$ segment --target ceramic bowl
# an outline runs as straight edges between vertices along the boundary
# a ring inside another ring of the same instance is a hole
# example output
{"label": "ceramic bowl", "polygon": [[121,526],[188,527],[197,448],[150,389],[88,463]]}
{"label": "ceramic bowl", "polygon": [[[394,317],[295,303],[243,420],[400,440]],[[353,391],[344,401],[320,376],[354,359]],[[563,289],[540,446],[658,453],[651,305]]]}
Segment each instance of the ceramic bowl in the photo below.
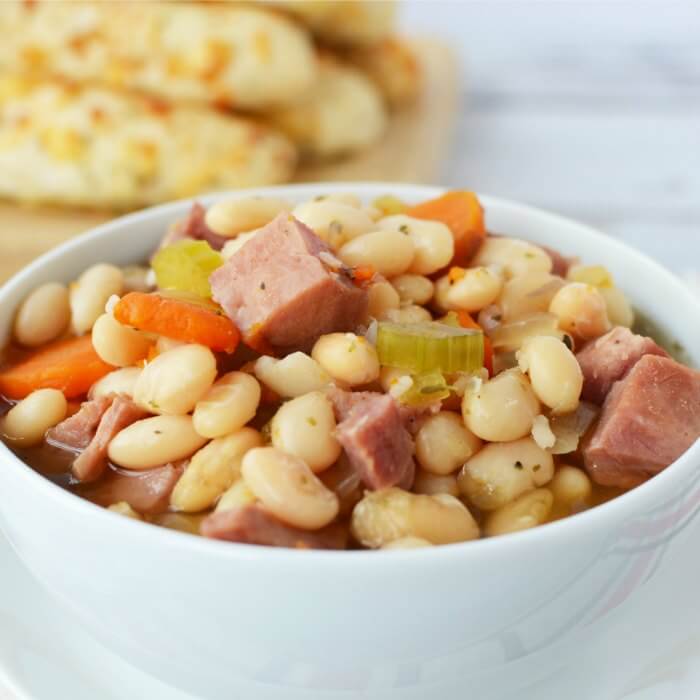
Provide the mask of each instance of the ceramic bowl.
{"label": "ceramic bowl", "polygon": [[[559,522],[509,536],[423,550],[383,552],[321,552],[264,548],[207,540],[132,521],[99,508],[56,487],[0,446],[0,525],[25,565],[96,638],[137,666],[202,698],[326,697],[429,698],[540,698],[608,698],[607,689],[642,671],[644,653],[659,640],[656,626],[608,650],[605,642],[626,622],[670,610],[683,577],[668,575],[668,561],[698,556],[693,544],[700,529],[694,519],[700,504],[700,443],[668,469],[644,485],[600,507]],[[530,240],[608,267],[633,303],[688,349],[695,363],[700,362],[700,319],[697,301],[678,279],[645,256],[581,224],[527,206],[483,196],[489,230]],[[51,280],[72,280],[88,265],[102,260],[122,264],[145,260],[169,224],[186,213],[191,202],[183,201],[142,211],[103,225],[40,258],[0,289],[0,338],[5,342],[17,304],[38,284]],[[283,186],[255,191],[301,201],[324,192],[348,190],[367,200],[389,192],[411,202],[438,195],[438,188],[387,184]],[[250,192],[202,197],[206,205],[223,196],[243,196]]]}

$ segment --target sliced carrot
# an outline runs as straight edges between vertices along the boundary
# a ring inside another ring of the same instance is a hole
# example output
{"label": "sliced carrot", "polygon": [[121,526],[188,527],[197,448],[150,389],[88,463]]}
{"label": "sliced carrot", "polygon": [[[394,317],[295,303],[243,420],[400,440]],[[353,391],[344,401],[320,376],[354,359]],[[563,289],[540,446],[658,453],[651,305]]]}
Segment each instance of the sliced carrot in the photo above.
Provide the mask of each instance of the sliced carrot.
{"label": "sliced carrot", "polygon": [[201,344],[215,351],[231,353],[235,351],[240,339],[240,334],[233,321],[207,306],[196,304],[176,298],[138,292],[131,292],[124,296],[114,308],[114,316],[122,324],[184,342]]}
{"label": "sliced carrot", "polygon": [[94,349],[90,334],[80,337],[56,341],[30,354],[22,360],[3,369],[0,373],[0,393],[11,399],[22,399],[37,389],[52,388],[60,390],[69,399],[84,395],[95,382],[115,368],[102,361]]}
{"label": "sliced carrot", "polygon": [[361,265],[356,267],[352,268],[352,276],[354,284],[358,286],[362,286],[369,281],[375,276],[376,272],[373,266],[369,265]]}
{"label": "sliced carrot", "polygon": [[[493,348],[490,340],[484,332],[484,365],[489,372],[489,376],[493,376]],[[464,311],[458,311],[457,313],[459,321],[461,327],[471,329],[479,330],[483,331],[482,327],[474,320],[468,312]]]}
{"label": "sliced carrot", "polygon": [[466,265],[474,255],[486,236],[483,212],[480,202],[474,193],[469,191],[451,191],[437,198],[420,203],[408,209],[406,214],[415,218],[441,221],[447,225],[453,233],[455,244],[454,265]]}
{"label": "sliced carrot", "polygon": [[448,278],[451,284],[456,282],[464,277],[466,273],[464,268],[456,266],[454,266],[449,269]]}
{"label": "sliced carrot", "polygon": [[260,329],[260,324],[255,324],[245,336],[244,335],[243,341],[245,345],[261,355],[275,356],[275,352],[272,346],[264,336]]}

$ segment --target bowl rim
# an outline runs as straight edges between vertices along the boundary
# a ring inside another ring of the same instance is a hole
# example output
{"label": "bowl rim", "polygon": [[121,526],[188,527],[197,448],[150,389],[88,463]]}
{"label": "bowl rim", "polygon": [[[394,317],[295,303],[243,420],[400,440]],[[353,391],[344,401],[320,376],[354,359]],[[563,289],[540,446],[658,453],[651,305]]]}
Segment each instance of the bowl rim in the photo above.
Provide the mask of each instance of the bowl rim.
{"label": "bowl rim", "polygon": [[[266,562],[305,562],[311,559],[315,565],[336,565],[363,566],[370,561],[372,569],[399,563],[405,560],[449,564],[453,557],[478,556],[501,556],[501,551],[514,546],[545,546],[550,538],[567,537],[570,530],[583,530],[593,521],[601,528],[605,523],[620,522],[635,511],[635,505],[666,485],[682,479],[682,475],[691,472],[693,463],[700,464],[700,438],[673,464],[641,485],[589,510],[527,530],[494,537],[411,550],[391,550],[390,556],[376,556],[376,550],[312,550],[256,546],[206,538],[123,517],[67,491],[33,469],[14,454],[4,442],[0,441],[0,461],[13,462],[19,466],[10,477],[20,479],[44,497],[54,500],[57,506],[73,511],[77,517],[92,518],[89,526],[106,530],[118,526],[126,533],[130,533],[161,547],[184,549],[193,555],[229,557],[233,560],[262,559]],[[88,241],[111,237],[118,230],[172,213],[174,218],[196,200],[206,205],[223,198],[238,198],[252,195],[297,197],[359,190],[374,197],[389,193],[401,197],[436,197],[452,188],[420,183],[360,182],[308,183],[245,188],[204,194],[198,197],[178,200],[150,207],[118,217],[88,230],[41,255],[10,278],[0,289],[0,305],[17,287],[26,283],[33,274],[52,261],[77,251]],[[496,207],[515,216],[545,220],[600,243],[618,255],[623,255],[654,270],[654,274],[673,286],[684,304],[695,308],[700,316],[700,302],[682,280],[644,253],[581,222],[531,205],[487,194],[476,193],[485,208]]]}

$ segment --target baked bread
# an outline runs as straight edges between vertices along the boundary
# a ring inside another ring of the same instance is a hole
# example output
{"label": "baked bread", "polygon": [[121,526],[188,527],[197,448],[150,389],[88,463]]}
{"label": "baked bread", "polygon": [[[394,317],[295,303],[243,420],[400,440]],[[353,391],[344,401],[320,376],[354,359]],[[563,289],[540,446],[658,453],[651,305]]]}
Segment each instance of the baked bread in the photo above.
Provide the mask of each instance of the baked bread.
{"label": "baked bread", "polygon": [[81,83],[101,83],[115,88],[137,90],[170,101],[199,101],[240,109],[264,109],[293,102],[313,86],[317,73],[316,51],[308,34],[291,19],[256,7],[207,3],[194,4],[154,2],[92,2],[88,3],[6,0],[0,3],[0,73],[23,73],[39,78],[50,76]]}
{"label": "baked bread", "polygon": [[295,169],[296,149],[287,138],[261,124],[234,116],[228,116],[208,107],[166,105],[141,96],[95,87],[78,88],[56,81],[34,82],[25,78],[2,75],[0,79],[0,196],[28,202],[42,202],[121,210],[189,196],[203,191],[272,184],[287,181]]}

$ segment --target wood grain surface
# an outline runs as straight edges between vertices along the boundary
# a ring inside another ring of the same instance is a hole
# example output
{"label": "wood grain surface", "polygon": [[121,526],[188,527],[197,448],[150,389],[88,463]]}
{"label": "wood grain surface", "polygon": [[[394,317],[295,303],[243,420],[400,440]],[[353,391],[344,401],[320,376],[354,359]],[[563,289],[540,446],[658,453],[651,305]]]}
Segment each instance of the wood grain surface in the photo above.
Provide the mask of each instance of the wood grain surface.
{"label": "wood grain surface", "polygon": [[[443,43],[425,40],[413,42],[424,74],[424,89],[420,99],[412,106],[393,115],[386,136],[378,146],[346,160],[305,166],[298,174],[296,182],[374,180],[427,183],[435,181],[447,152],[458,103],[459,78],[455,56]],[[21,207],[11,203],[0,203],[0,284],[36,257],[66,240],[112,218],[111,214],[48,208]]]}

